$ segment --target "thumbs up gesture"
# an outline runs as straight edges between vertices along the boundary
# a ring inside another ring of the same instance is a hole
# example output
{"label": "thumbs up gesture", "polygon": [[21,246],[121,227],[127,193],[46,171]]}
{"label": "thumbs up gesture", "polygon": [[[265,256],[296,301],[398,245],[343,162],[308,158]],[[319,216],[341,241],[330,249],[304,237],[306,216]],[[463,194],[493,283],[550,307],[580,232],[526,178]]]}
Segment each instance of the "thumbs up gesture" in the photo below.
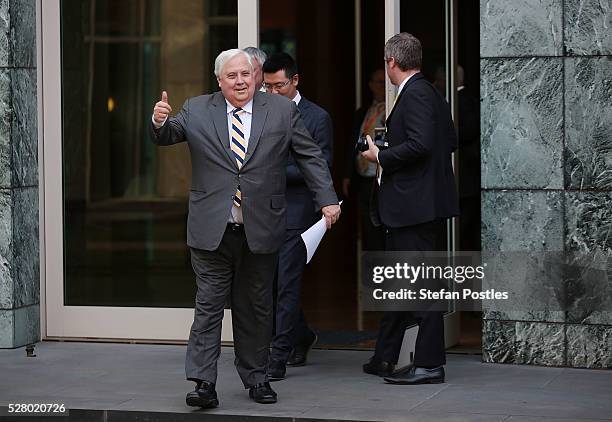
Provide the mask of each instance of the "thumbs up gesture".
{"label": "thumbs up gesture", "polygon": [[166,91],[162,91],[161,100],[156,103],[154,107],[153,116],[154,121],[161,126],[165,121],[168,117],[172,110],[172,109],[168,102],[168,95]]}

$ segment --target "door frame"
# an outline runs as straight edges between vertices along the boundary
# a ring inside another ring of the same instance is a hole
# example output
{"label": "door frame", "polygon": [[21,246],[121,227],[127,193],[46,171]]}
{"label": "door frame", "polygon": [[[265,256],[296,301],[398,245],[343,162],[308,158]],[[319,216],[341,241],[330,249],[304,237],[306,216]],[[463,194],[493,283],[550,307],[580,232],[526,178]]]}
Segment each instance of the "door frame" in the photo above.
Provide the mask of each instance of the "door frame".
{"label": "door frame", "polygon": [[[118,340],[183,342],[187,340],[193,316],[193,308],[104,307],[100,306],[64,306],[64,281],[62,133],[61,42],[60,0],[37,0],[37,34],[39,123],[40,217],[41,274],[41,338],[113,339]],[[238,47],[259,46],[259,0],[238,0]],[[385,40],[400,31],[400,0],[385,0]],[[456,62],[454,43],[456,39],[454,20],[456,4],[455,0],[447,0],[447,22],[452,31],[448,40],[451,62]],[[448,347],[454,343],[458,337],[458,313],[451,312],[444,316]],[[229,343],[233,340],[231,326],[231,310],[226,310],[223,322],[222,340]],[[386,77],[386,90],[388,113],[396,94],[396,89]],[[451,83],[446,86],[455,86],[455,65],[449,74]],[[405,339],[416,338],[416,328],[410,328]],[[455,104],[455,92],[451,92],[451,104]],[[455,218],[449,227],[455,232]]]}
{"label": "door frame", "polygon": [[[445,17],[446,35],[445,40],[447,53],[445,62],[447,79],[447,98],[451,106],[451,111],[454,119],[456,108],[456,76],[457,62],[456,45],[457,35],[456,30],[457,4],[456,0],[445,0]],[[448,311],[444,316],[445,343],[446,349],[458,344],[460,327],[460,314],[455,309],[455,302],[450,302]],[[385,42],[401,30],[400,0],[385,0]],[[403,366],[410,363],[414,354],[416,338],[418,333],[418,324],[408,328],[405,333],[399,359],[398,366]],[[451,246],[448,251],[450,257],[457,249],[456,225],[458,219],[452,218],[447,223],[447,244]],[[391,111],[397,93],[397,89],[390,81],[386,74],[386,100],[387,116]],[[452,153],[453,168],[456,166],[456,154]]]}
{"label": "door frame", "polygon": [[[149,342],[185,342],[188,338],[194,312],[193,308],[110,307],[100,306],[65,306],[64,301],[64,246],[62,147],[61,31],[60,0],[37,0],[37,52],[39,60],[38,72],[40,181],[41,295],[41,335],[42,339],[65,338],[125,340]],[[238,0],[238,33],[239,47],[258,45],[259,23],[259,2],[255,0]],[[222,341],[229,342],[233,340],[230,310],[225,310],[222,333]]]}

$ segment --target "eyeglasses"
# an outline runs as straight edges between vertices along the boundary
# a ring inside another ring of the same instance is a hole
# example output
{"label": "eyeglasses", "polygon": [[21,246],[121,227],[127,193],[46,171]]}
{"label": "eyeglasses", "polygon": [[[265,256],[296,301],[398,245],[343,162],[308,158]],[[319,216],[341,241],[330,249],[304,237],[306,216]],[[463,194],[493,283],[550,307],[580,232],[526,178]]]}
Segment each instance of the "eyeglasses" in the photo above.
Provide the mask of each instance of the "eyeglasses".
{"label": "eyeglasses", "polygon": [[267,90],[271,90],[274,89],[279,90],[291,83],[292,79],[288,79],[288,80],[284,82],[280,82],[272,84],[266,83],[265,82],[262,84],[263,88]]}

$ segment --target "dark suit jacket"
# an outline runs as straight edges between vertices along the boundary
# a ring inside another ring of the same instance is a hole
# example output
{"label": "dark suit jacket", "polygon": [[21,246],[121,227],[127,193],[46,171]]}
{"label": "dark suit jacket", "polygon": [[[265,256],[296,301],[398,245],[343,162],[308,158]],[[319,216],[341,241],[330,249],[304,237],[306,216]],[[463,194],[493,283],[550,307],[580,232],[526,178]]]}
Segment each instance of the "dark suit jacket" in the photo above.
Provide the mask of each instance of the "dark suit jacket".
{"label": "dark suit jacket", "polygon": [[[290,157],[286,172],[287,180],[287,189],[286,193],[287,203],[287,229],[301,229],[306,228],[313,224],[318,218],[318,209],[313,201],[313,197],[294,159]],[[312,137],[321,149],[328,166],[331,170],[332,160],[333,130],[331,118],[325,110],[302,96],[298,106],[304,124]]]}
{"label": "dark suit jacket", "polygon": [[155,130],[150,122],[152,141],[160,145],[169,145],[185,141],[189,145],[192,167],[192,187],[190,191],[187,242],[190,247],[205,250],[216,250],[220,244],[230,216],[234,195],[239,182],[241,187],[244,228],[249,247],[253,253],[272,253],[278,251],[286,237],[286,169],[290,154],[293,157],[308,187],[313,192],[317,208],[338,203],[328,166],[318,146],[310,136],[294,103],[279,95],[256,92],[253,99],[253,112],[250,137],[244,163],[239,171],[231,152],[228,130],[226,102],[221,92],[188,99],[176,117],[169,118],[161,129]]}
{"label": "dark suit jacket", "polygon": [[386,226],[395,228],[410,226],[458,215],[458,203],[454,176],[452,166],[451,154],[457,148],[457,140],[448,103],[424,77],[420,72],[409,80],[400,93],[393,110],[387,119],[387,139],[390,148],[379,152],[379,161],[383,170],[381,184],[379,188],[379,210],[381,222]]}

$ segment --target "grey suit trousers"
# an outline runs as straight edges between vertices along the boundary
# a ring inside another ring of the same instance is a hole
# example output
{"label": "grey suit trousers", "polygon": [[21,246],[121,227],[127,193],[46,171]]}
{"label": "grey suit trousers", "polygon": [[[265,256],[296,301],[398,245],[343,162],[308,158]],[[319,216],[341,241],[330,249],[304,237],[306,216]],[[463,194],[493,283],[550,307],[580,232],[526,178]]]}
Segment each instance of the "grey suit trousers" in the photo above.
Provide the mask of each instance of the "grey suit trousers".
{"label": "grey suit trousers", "polygon": [[231,297],[232,318],[235,352],[235,365],[245,388],[267,381],[267,371],[269,348],[273,327],[273,284],[279,253],[255,254],[249,249],[243,229],[233,230],[228,225],[218,249],[210,251],[191,248],[192,267],[196,275],[197,289],[194,320],[191,329],[186,357],[186,378],[195,381],[201,380],[216,383],[217,375],[217,361],[220,355],[221,339],[221,324],[227,299]]}

